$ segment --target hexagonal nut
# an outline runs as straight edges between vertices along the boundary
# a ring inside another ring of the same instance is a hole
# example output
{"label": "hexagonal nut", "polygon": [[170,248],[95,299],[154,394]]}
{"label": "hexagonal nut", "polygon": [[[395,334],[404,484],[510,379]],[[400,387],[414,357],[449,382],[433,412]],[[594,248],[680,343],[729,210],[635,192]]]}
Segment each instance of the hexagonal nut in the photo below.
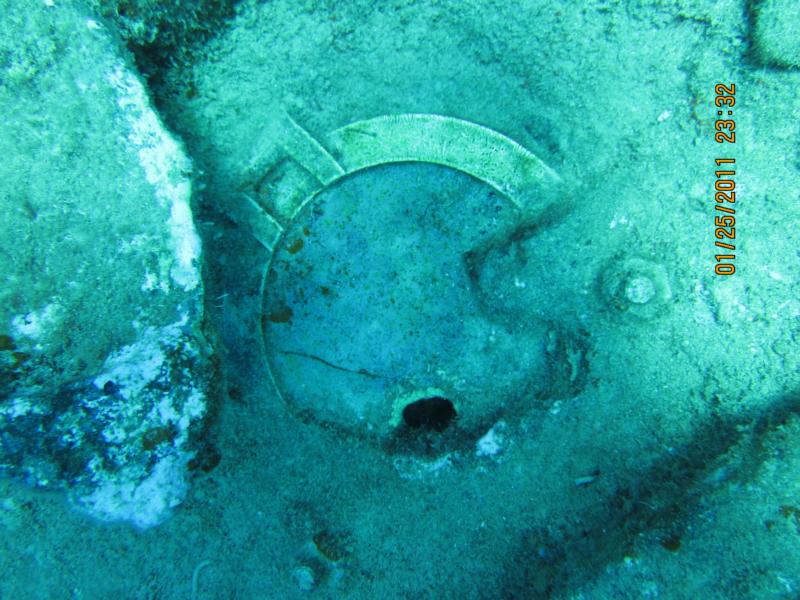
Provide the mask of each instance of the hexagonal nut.
{"label": "hexagonal nut", "polygon": [[615,312],[637,318],[648,320],[665,313],[668,309],[672,294],[666,270],[658,263],[639,257],[626,257],[613,260],[602,272],[599,279],[599,293],[605,305]]}

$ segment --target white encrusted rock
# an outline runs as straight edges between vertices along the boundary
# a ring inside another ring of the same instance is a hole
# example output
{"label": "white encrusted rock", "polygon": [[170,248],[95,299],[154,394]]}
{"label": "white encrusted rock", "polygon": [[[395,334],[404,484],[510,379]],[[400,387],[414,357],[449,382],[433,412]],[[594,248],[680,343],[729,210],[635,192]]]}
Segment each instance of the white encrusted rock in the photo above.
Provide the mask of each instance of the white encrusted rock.
{"label": "white encrusted rock", "polygon": [[191,217],[191,164],[179,141],[168,131],[151,105],[145,86],[103,24],[69,2],[25,4],[0,0],[4,17],[20,34],[0,43],[0,111],[4,115],[0,151],[5,158],[0,169],[0,271],[4,284],[0,292],[0,472],[24,479],[33,485],[69,489],[73,502],[103,520],[126,520],[142,528],[159,523],[182,500],[187,488],[187,465],[197,453],[212,375],[210,352],[202,334],[201,244]]}

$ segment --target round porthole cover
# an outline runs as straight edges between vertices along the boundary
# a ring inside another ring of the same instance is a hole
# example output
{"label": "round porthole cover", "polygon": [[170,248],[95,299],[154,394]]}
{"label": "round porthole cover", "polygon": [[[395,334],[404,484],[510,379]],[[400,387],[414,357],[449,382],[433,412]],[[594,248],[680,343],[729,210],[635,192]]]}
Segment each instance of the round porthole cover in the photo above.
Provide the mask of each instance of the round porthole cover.
{"label": "round porthole cover", "polygon": [[[392,348],[426,356],[407,359],[392,357],[372,360],[357,349],[358,335],[337,345],[335,331],[344,331],[348,322],[339,316],[303,324],[295,303],[314,294],[331,303],[336,291],[323,283],[309,285],[314,267],[330,276],[331,269],[318,263],[304,265],[304,280],[289,302],[282,287],[288,279],[275,268],[304,254],[303,244],[325,227],[317,203],[335,204],[337,195],[364,194],[389,198],[403,185],[415,192],[429,180],[431,189],[418,192],[437,202],[440,184],[472,198],[482,198],[523,214],[536,211],[552,202],[560,181],[557,174],[532,153],[502,134],[472,122],[430,114],[405,114],[379,117],[346,125],[318,141],[287,115],[269,133],[282,141],[282,152],[264,166],[257,198],[243,197],[231,216],[248,227],[270,253],[262,284],[264,346],[269,380],[288,403],[304,415],[351,430],[386,435],[400,427],[442,430],[457,421],[461,427],[483,427],[510,397],[529,391],[538,379],[545,380],[548,366],[546,325],[533,323],[519,329],[491,323],[465,295],[448,296],[450,301],[464,304],[457,314],[433,313],[437,324],[449,319],[460,320],[458,327],[436,326],[436,336],[451,336],[453,345],[444,340],[435,348],[424,339],[434,321],[420,321],[421,336],[407,343],[391,339],[399,323],[376,324],[375,331],[386,338],[387,356]],[[369,310],[384,297],[367,298],[362,314],[350,314],[351,322],[361,317],[379,321]],[[455,262],[428,274],[432,281],[443,275],[457,280]],[[307,330],[306,344],[296,344],[297,336],[275,335],[293,327]],[[342,252],[355,252],[352,240],[335,242],[330,231],[324,243],[341,244]],[[430,309],[437,299],[421,290],[418,295]],[[388,231],[385,238],[414,236],[413,232]],[[341,312],[353,311],[352,303],[332,305]],[[374,365],[386,365],[391,372],[373,372]],[[298,224],[316,218],[310,238],[309,226]],[[443,166],[455,175],[440,174]],[[396,168],[406,169],[404,176],[397,175]],[[409,279],[399,285],[407,292]],[[382,209],[375,203],[365,209]]]}

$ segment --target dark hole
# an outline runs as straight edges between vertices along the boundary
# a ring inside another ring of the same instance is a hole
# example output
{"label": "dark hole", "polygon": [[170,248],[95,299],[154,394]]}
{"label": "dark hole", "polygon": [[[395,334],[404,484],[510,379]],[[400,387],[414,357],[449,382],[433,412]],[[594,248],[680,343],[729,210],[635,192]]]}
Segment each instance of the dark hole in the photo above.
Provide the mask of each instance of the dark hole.
{"label": "dark hole", "polygon": [[417,429],[423,428],[440,432],[444,431],[456,415],[455,409],[451,401],[440,397],[432,397],[418,400],[407,405],[403,411],[403,419],[406,425],[412,428]]}
{"label": "dark hole", "polygon": [[207,444],[200,448],[194,458],[188,461],[187,466],[190,471],[194,471],[199,469],[207,473],[216,468],[221,461],[221,453],[214,447]]}

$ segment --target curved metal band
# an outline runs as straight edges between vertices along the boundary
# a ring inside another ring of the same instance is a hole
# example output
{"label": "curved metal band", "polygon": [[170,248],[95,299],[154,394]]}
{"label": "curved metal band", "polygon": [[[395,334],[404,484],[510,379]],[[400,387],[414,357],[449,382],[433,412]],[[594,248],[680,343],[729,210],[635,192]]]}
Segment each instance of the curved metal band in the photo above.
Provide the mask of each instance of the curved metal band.
{"label": "curved metal band", "polygon": [[272,251],[282,235],[283,229],[319,192],[344,177],[364,169],[384,164],[408,162],[424,162],[446,166],[470,175],[490,186],[520,209],[525,209],[531,190],[550,186],[560,181],[559,176],[535,155],[509,138],[489,128],[456,118],[430,114],[407,114],[383,116],[352,123],[329,133],[321,143],[284,113],[277,127],[270,130],[270,135],[278,136],[284,155],[276,160],[284,163],[276,176],[265,211],[250,197],[243,197],[230,211],[235,219],[248,226],[259,241]]}

